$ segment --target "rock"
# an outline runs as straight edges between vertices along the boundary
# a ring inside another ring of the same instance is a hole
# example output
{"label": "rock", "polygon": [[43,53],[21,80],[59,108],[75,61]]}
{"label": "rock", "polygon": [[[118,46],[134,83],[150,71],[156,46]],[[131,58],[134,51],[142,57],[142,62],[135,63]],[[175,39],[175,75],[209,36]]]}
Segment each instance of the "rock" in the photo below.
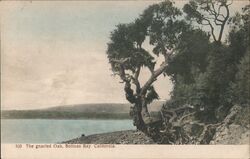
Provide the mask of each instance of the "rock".
{"label": "rock", "polygon": [[[240,144],[250,144],[249,131],[249,129],[244,127],[240,125],[238,125],[232,124],[228,126],[228,127],[224,125],[222,127],[221,126],[219,131],[216,131],[215,134],[210,142],[210,144],[227,144],[225,145],[231,144],[235,145]],[[218,128],[216,129],[218,130]]]}
{"label": "rock", "polygon": [[233,124],[232,124],[227,127],[224,125],[219,128],[217,128],[217,130],[210,144],[249,144],[249,129],[246,128],[239,125]]}
{"label": "rock", "polygon": [[210,144],[249,144],[249,128],[247,128],[237,124],[234,124],[233,121],[234,117],[239,113],[240,113],[241,107],[236,105],[230,109],[230,113],[226,116],[223,122],[223,124],[216,128],[216,132]]}

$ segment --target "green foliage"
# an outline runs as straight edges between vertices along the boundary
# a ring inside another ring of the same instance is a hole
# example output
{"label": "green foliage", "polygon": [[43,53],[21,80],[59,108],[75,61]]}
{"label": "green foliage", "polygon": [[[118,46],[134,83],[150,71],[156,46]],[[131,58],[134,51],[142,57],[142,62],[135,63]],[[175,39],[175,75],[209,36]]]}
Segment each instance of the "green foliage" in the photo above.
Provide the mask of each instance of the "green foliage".
{"label": "green foliage", "polygon": [[[139,74],[142,67],[148,68],[153,76],[155,70],[156,59],[159,55],[163,55],[165,58],[165,63],[168,58],[167,56],[172,53],[173,50],[176,46],[183,31],[190,27],[184,20],[180,20],[181,12],[178,8],[174,7],[173,2],[169,1],[165,1],[160,3],[149,6],[134,22],[127,24],[121,24],[117,25],[115,30],[111,32],[110,41],[108,44],[107,55],[112,68],[113,72],[121,77],[123,81],[130,82],[127,86],[131,86],[135,84],[136,90],[130,91],[132,97],[134,92],[137,97],[142,95],[146,97],[147,104],[151,103],[155,99],[160,98],[152,85],[146,86],[142,93],[140,94],[141,85],[138,79]],[[147,51],[144,46],[152,45],[152,52]],[[146,44],[147,41],[144,40],[148,38],[150,42]],[[153,56],[154,54],[158,56],[157,57]],[[164,73],[162,70],[160,74]],[[156,79],[159,75],[157,77],[153,77]]]}
{"label": "green foliage", "polygon": [[[230,5],[228,0],[190,0],[189,3],[185,4],[183,8],[183,10],[186,14],[186,18],[189,20],[193,19],[199,24],[203,24],[203,21],[206,19],[211,19],[210,16],[217,20],[216,21],[213,22],[217,23],[223,20],[220,19],[224,16],[220,16],[223,14],[220,10],[225,6]],[[220,9],[217,9],[217,6],[218,6]],[[217,18],[219,19],[218,21]]]}
{"label": "green foliage", "polygon": [[[250,5],[244,7],[242,14],[238,13],[230,19],[231,29],[227,41],[228,43],[222,43],[215,40],[210,43],[208,34],[198,29],[196,30],[193,29],[183,33],[178,43],[175,55],[170,60],[166,73],[171,76],[174,84],[170,105],[177,107],[188,103],[196,107],[198,112],[197,117],[204,121],[216,121],[218,117],[215,113],[222,110],[226,111],[230,109],[230,107],[236,103],[249,106],[249,96],[250,88],[249,84],[250,80],[249,51],[249,29]],[[213,5],[231,5],[226,1],[217,1],[193,0],[186,4],[183,9],[186,14],[186,20],[194,20],[199,24],[204,25],[205,18],[209,16],[206,14],[212,10]]]}
{"label": "green foliage", "polygon": [[250,51],[248,50],[244,57],[242,59],[239,65],[238,66],[238,71],[236,75],[236,78],[235,83],[232,84],[232,86],[234,97],[234,102],[245,106],[248,107],[249,107],[250,103]]}
{"label": "green foliage", "polygon": [[[130,70],[134,72],[138,67],[144,66],[148,66],[148,67],[153,65],[153,60],[154,58],[145,50],[137,46],[145,39],[145,35],[142,35],[141,32],[134,34],[135,29],[139,26],[138,25],[130,24],[121,24],[117,26],[117,28],[111,34],[111,38],[110,36],[111,41],[108,45],[108,49],[107,52],[109,60],[114,59],[118,59],[129,58],[129,62],[126,63],[126,68],[124,69]],[[111,62],[113,71],[116,72],[118,71],[117,65],[116,65],[110,61]]]}
{"label": "green foliage", "polygon": [[231,51],[232,56],[231,57],[231,64],[235,67],[231,69],[235,70],[234,71],[235,76],[236,75],[233,81],[230,85],[231,85],[230,90],[229,88],[228,93],[232,100],[231,102],[235,104],[247,105],[249,108],[249,103],[250,95],[249,97],[250,87],[249,81],[250,75],[249,71],[250,67],[249,60],[250,59],[249,52],[249,44],[250,12],[250,5],[246,5],[242,10],[242,14],[238,13],[233,17],[232,17],[230,22],[232,30],[229,34],[228,43],[229,41],[229,47]]}
{"label": "green foliage", "polygon": [[[178,40],[178,35],[181,33],[182,29],[186,24],[182,21],[178,21],[176,18],[181,15],[180,10],[173,6],[173,3],[169,1],[166,1],[161,3],[149,6],[148,8],[144,10],[143,14],[133,22],[128,24],[119,24],[115,30],[111,33],[110,40],[112,40],[108,44],[107,54],[109,60],[116,59],[129,58],[125,69],[130,70],[134,72],[136,68],[143,66],[152,68],[154,65],[154,58],[149,52],[142,48],[142,44],[147,36],[150,40],[149,44],[154,46],[153,51],[157,56],[162,53],[166,53],[166,49],[172,49]],[[114,64],[110,61],[114,72],[117,70]]]}
{"label": "green foliage", "polygon": [[178,75],[182,76],[183,80],[182,82],[186,83],[190,83],[194,82],[194,79],[198,72],[204,72],[208,63],[207,61],[207,57],[209,49],[209,36],[203,31],[199,29],[189,29],[182,34],[177,45],[176,50],[176,54],[170,59],[168,67],[165,72],[170,76],[171,76],[174,83],[177,79],[176,75]]}
{"label": "green foliage", "polygon": [[[250,5],[249,5],[243,8],[243,14],[237,13],[236,14],[234,17],[232,17],[230,22],[232,30],[231,31],[229,34],[228,40],[229,44],[229,47],[231,51],[232,56],[231,57],[231,64],[236,65],[238,65],[241,59],[249,49],[249,35],[250,29],[249,31],[250,25]],[[237,69],[235,69],[235,72],[237,72]]]}
{"label": "green foliage", "polygon": [[193,0],[188,3],[190,4],[185,4],[183,8],[183,11],[187,14],[186,19],[187,17],[187,20],[195,19],[198,23],[201,23],[202,21],[202,14],[198,11],[199,7],[198,3],[197,3],[198,1]]}
{"label": "green foliage", "polygon": [[209,64],[206,71],[207,75],[206,82],[207,86],[207,93],[209,97],[209,104],[214,107],[217,107],[221,105],[227,104],[225,100],[224,95],[230,83],[234,77],[234,75],[230,72],[232,71],[231,67],[231,63],[228,60],[229,56],[230,58],[230,53],[227,47],[222,45],[212,44],[212,46],[209,57]]}

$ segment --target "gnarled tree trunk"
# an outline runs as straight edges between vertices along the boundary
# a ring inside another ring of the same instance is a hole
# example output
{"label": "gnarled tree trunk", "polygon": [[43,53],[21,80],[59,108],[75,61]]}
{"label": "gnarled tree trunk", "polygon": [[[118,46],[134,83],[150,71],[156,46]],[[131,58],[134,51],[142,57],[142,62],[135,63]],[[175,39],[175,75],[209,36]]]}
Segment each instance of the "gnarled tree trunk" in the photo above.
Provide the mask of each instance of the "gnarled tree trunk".
{"label": "gnarled tree trunk", "polygon": [[[138,77],[139,77],[141,66],[136,69],[134,74],[130,75],[125,73],[125,63],[130,59],[128,58],[118,60],[112,59],[111,61],[114,63],[118,64],[119,71],[119,75],[122,80],[125,84],[124,90],[126,95],[126,99],[132,104],[134,105],[131,110],[130,114],[134,121],[134,125],[138,128],[137,129],[147,133],[147,124],[151,123],[151,118],[148,110],[147,105],[148,104],[146,98],[147,93],[151,86],[153,82],[157,81],[157,77],[163,73],[167,66],[167,62],[168,58],[172,53],[172,52],[167,55],[167,53],[164,54],[165,60],[158,69],[154,70],[153,68],[150,68],[151,75],[144,85],[141,87]],[[136,88],[134,93],[134,91],[131,87],[131,83],[133,83]]]}
{"label": "gnarled tree trunk", "polygon": [[131,108],[130,112],[130,116],[134,119],[133,120],[134,127],[135,125],[137,129],[142,131],[145,132],[147,131],[147,123],[149,122],[148,120],[150,117],[150,115],[147,108],[147,103],[146,105],[145,101],[142,101],[141,98],[137,98],[135,103],[134,104]]}
{"label": "gnarled tree trunk", "polygon": [[141,105],[139,104],[134,104],[133,108],[132,106],[130,111],[130,115],[133,119],[133,123],[135,127],[136,126],[137,129],[142,131],[145,132],[146,130],[146,126],[141,113],[142,109]]}

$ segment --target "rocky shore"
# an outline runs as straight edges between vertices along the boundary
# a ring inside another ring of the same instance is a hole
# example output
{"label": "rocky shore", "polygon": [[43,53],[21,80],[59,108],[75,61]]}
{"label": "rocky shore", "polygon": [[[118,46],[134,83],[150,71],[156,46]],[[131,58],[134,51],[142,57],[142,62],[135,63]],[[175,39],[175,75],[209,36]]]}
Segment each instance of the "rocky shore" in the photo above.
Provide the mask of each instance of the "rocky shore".
{"label": "rocky shore", "polygon": [[[209,130],[208,128],[210,125],[210,131],[201,131],[206,133],[201,133],[198,131],[194,131],[195,129],[200,130],[196,127],[200,125],[194,124],[192,120],[186,123],[183,129],[188,135],[192,137],[190,141],[184,144],[208,144],[225,145],[234,144],[238,145],[243,144],[249,144],[250,138],[250,126],[249,119],[244,119],[249,117],[242,117],[242,108],[236,105],[231,108],[229,113],[224,119],[221,123],[212,125],[210,124],[203,126],[205,130]],[[134,130],[127,130],[125,131],[121,131],[97,134],[87,136],[83,135],[79,137],[62,143],[77,144],[158,144],[149,137],[140,131]],[[204,138],[208,142],[197,142],[196,140],[200,138],[200,137]],[[176,141],[171,144],[183,144]],[[214,129],[212,126],[215,126]],[[236,120],[238,117],[238,121]]]}
{"label": "rocky shore", "polygon": [[[83,136],[70,140],[62,142],[62,143],[73,144],[157,144],[149,137],[140,131],[132,130],[128,130],[124,131],[120,131],[107,133],[97,134],[87,136]],[[223,145],[235,144],[239,145],[244,144],[249,144],[250,138],[250,133],[248,128],[245,128],[239,125],[231,124],[233,125],[231,125],[227,127],[221,127],[217,128],[217,131],[214,137],[210,143],[210,144]]]}
{"label": "rocky shore", "polygon": [[87,136],[83,136],[67,141],[66,141],[62,143],[75,144],[156,144],[152,139],[140,131],[132,130],[128,130],[124,131],[120,131],[107,133],[97,134]]}

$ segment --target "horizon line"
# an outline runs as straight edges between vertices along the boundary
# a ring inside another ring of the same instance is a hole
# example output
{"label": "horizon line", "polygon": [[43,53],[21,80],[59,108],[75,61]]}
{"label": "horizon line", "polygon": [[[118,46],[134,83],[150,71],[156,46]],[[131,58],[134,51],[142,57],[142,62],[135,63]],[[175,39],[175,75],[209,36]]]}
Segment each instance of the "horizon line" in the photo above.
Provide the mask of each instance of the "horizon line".
{"label": "horizon line", "polygon": [[[124,103],[126,102],[94,102],[90,103],[78,103],[74,104],[58,105],[52,105],[42,108],[26,109],[15,109],[17,108],[13,109],[2,109],[3,107],[1,104],[1,109],[0,109],[1,111],[8,110],[45,110],[50,108],[59,107],[75,106],[80,105],[86,105],[90,104],[88,105],[97,104],[132,104],[128,102]],[[163,100],[156,100],[152,102],[158,102],[156,101],[163,102],[167,101],[168,100],[167,99]]]}

